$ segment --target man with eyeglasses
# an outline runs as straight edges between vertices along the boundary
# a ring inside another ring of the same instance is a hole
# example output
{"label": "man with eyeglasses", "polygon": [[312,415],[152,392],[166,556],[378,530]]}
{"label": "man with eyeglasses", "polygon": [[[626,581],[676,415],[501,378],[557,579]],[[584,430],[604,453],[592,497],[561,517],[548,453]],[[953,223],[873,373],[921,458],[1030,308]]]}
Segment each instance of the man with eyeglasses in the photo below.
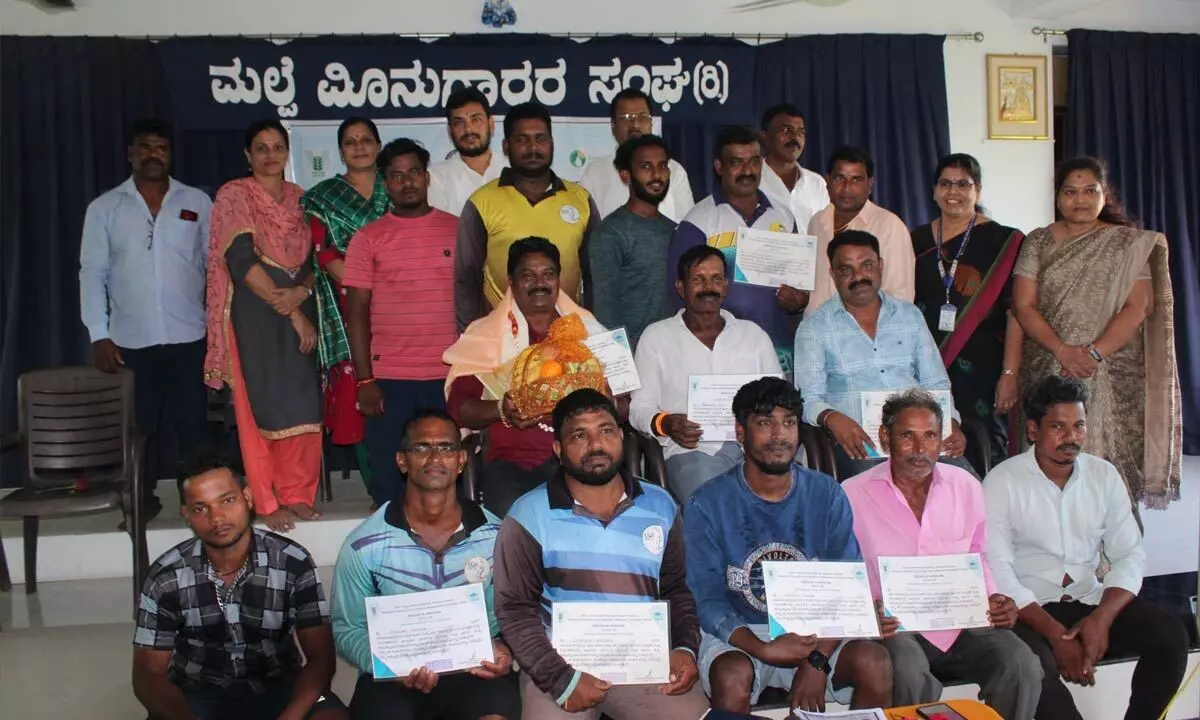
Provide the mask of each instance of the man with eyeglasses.
{"label": "man with eyeglasses", "polygon": [[[610,105],[611,129],[618,148],[631,139],[653,133],[653,117],[651,100],[641,89],[627,87],[615,96]],[[625,204],[630,198],[631,186],[620,174],[614,164],[614,157],[590,158],[579,183],[590,192],[603,219]],[[695,203],[686,170],[675,159],[669,159],[670,185],[658,208],[660,214],[676,222],[681,221]]]}
{"label": "man with eyeglasses", "polygon": [[793,105],[784,103],[770,107],[763,114],[761,124],[762,142],[765,155],[761,184],[762,191],[778,204],[790,207],[799,229],[806,229],[813,215],[828,206],[830,201],[825,179],[818,173],[802,167],[799,162],[806,145],[806,122],[803,113]]}
{"label": "man with eyeglasses", "polygon": [[[340,551],[334,572],[332,603],[333,634],[338,653],[361,672],[351,702],[351,716],[360,720],[443,717],[452,720],[501,719],[520,720],[521,708],[517,678],[512,672],[512,653],[500,635],[493,607],[493,556],[500,520],[458,492],[457,479],[467,461],[456,422],[442,410],[421,410],[406,424],[394,462],[407,477],[403,496],[385,504],[350,534]],[[406,594],[459,586],[477,583],[483,587],[495,659],[463,673],[441,675],[428,668],[415,668],[399,682],[380,682],[374,678],[365,602],[366,597]]]}
{"label": "man with eyeglasses", "polygon": [[806,312],[810,315],[838,293],[832,280],[827,249],[835,236],[846,230],[859,230],[873,235],[878,241],[883,270],[881,285],[877,288],[895,299],[910,303],[915,299],[915,257],[909,230],[898,216],[869,200],[874,184],[874,161],[865,149],[844,145],[832,154],[827,165],[827,184],[831,204],[814,215],[808,226],[808,234],[818,237],[818,248],[815,285]]}
{"label": "man with eyeglasses", "polygon": [[472,86],[453,91],[446,102],[447,133],[455,149],[453,155],[430,166],[429,205],[456,216],[460,216],[471,194],[484,185],[498,178],[508,163],[503,154],[494,152],[491,147],[495,126],[491,107],[485,95],[476,87]]}
{"label": "man with eyeglasses", "polygon": [[125,182],[94,200],[87,208],[83,225],[79,276],[82,320],[90,335],[95,367],[111,374],[126,366],[135,374],[135,412],[137,425],[148,438],[144,463],[146,518],[153,518],[162,508],[154,490],[160,475],[178,477],[178,468],[162,468],[159,438],[164,424],[169,422],[177,443],[176,459],[191,457],[205,441],[207,430],[203,366],[206,349],[205,297],[211,199],[203,192],[169,177],[172,154],[170,127],[158,119],[146,119],[133,124],[128,137],[127,158],[133,173]]}

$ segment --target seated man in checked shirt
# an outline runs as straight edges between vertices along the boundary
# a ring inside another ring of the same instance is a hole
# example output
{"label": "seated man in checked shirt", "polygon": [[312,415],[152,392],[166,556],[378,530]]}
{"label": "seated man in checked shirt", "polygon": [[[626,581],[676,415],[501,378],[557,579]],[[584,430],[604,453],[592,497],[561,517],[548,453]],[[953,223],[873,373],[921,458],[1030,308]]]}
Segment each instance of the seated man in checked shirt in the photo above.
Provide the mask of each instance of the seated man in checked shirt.
{"label": "seated man in checked shirt", "polygon": [[303,547],[277,534],[252,527],[253,496],[242,479],[225,466],[205,456],[179,482],[181,513],[196,536],[167,551],[150,567],[139,604],[132,674],[134,693],[154,720],[342,720],[349,717],[342,703],[329,689],[335,670],[335,655],[328,608],[312,558]]}

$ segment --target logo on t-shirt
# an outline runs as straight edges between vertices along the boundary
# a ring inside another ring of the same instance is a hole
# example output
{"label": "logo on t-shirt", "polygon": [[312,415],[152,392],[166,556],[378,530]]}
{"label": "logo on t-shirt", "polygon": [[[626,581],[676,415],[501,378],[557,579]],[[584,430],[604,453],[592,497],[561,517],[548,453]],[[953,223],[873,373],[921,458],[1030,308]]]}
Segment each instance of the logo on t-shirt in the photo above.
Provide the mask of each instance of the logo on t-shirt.
{"label": "logo on t-shirt", "polygon": [[648,551],[655,555],[661,555],[665,547],[665,540],[663,526],[655,524],[647,527],[644,531],[642,537],[643,544]]}
{"label": "logo on t-shirt", "polygon": [[491,567],[491,563],[486,557],[480,556],[474,556],[467,560],[464,567],[464,577],[471,583],[484,583],[490,574]]}
{"label": "logo on t-shirt", "polygon": [[727,567],[726,574],[727,588],[736,593],[740,593],[747,604],[757,612],[766,613],[767,609],[762,569],[762,561],[804,561],[808,560],[803,552],[795,546],[784,543],[769,543],[752,550],[746,557],[741,567],[731,565]]}
{"label": "logo on t-shirt", "polygon": [[579,223],[581,218],[579,210],[574,205],[564,205],[560,210],[560,218],[565,222],[573,225]]}

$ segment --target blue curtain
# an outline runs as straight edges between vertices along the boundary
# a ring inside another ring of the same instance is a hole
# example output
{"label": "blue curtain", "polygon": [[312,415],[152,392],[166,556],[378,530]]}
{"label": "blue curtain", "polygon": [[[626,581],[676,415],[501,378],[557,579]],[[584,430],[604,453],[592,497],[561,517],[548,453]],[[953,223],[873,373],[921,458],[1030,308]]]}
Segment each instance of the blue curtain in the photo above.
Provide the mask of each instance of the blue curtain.
{"label": "blue curtain", "polygon": [[827,156],[841,144],[863,145],[877,163],[874,201],[899,215],[911,229],[931,220],[929,176],[940,157],[950,152],[948,111],[943,52],[944,35],[821,35],[787,39],[760,47],[757,59],[754,124],[767,106],[786,101],[798,106],[806,115],[808,137],[802,164],[824,174]]}
{"label": "blue curtain", "polygon": [[1200,35],[1158,34],[1074,30],[1069,32],[1069,108],[1066,143],[1068,156],[1091,155],[1106,160],[1112,181],[1128,212],[1147,228],[1165,233],[1169,241],[1171,272],[1176,305],[1176,340],[1184,419],[1184,453],[1200,455],[1200,328],[1194,320],[1200,316],[1200,187],[1195,173],[1200,161]]}

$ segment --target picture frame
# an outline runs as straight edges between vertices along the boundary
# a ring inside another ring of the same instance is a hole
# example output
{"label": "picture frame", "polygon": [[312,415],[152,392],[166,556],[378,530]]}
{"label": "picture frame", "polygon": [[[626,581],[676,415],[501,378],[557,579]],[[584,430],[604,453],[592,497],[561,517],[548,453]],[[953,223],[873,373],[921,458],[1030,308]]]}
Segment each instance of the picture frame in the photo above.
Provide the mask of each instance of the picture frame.
{"label": "picture frame", "polygon": [[988,54],[986,58],[988,139],[1023,140],[1049,140],[1051,121],[1047,75],[1048,57],[1044,55],[1002,55]]}

